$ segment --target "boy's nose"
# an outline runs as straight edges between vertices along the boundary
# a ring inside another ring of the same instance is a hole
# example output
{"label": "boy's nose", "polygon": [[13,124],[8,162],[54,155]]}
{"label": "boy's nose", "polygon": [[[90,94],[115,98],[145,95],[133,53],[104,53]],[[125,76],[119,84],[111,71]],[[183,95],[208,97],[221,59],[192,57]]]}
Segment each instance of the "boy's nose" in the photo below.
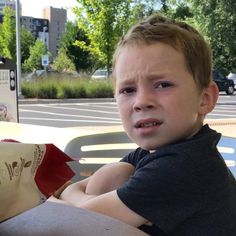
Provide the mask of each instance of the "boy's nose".
{"label": "boy's nose", "polygon": [[154,95],[148,91],[141,91],[136,93],[135,101],[133,105],[133,109],[136,111],[147,110],[155,108],[156,105],[155,104]]}

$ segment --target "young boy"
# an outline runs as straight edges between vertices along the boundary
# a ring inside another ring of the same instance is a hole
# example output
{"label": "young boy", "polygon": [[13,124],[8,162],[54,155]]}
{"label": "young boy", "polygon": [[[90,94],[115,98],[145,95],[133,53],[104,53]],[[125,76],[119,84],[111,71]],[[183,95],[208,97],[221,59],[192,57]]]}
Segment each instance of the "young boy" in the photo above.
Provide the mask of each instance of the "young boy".
{"label": "young boy", "polygon": [[160,16],[154,16],[135,25],[120,42],[114,55],[113,74],[115,81],[115,95],[124,128],[128,135],[140,148],[124,157],[121,162],[104,166],[88,179],[71,185],[62,192],[60,199],[73,205],[104,214],[116,218],[141,229],[151,235],[158,235],[231,236],[236,235],[236,181],[226,166],[216,146],[221,136],[207,125],[203,125],[203,121],[206,114],[212,111],[218,98],[218,89],[211,77],[212,70],[211,51],[204,39],[197,31],[188,25],[170,20]]}

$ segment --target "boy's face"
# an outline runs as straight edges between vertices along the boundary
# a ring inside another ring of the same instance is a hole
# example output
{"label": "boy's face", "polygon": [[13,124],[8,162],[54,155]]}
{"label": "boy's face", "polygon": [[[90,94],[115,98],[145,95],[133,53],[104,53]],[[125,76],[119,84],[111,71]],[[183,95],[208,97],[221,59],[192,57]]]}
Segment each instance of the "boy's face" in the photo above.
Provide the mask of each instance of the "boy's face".
{"label": "boy's face", "polygon": [[201,108],[203,92],[200,92],[195,83],[192,76],[187,70],[183,54],[177,51],[168,45],[160,43],[151,45],[135,46],[128,46],[123,48],[118,56],[115,69],[116,85],[115,94],[120,114],[123,124],[125,130],[131,139],[144,149],[149,150],[153,150],[157,148],[184,138],[188,138],[195,134],[201,127],[204,113]]}

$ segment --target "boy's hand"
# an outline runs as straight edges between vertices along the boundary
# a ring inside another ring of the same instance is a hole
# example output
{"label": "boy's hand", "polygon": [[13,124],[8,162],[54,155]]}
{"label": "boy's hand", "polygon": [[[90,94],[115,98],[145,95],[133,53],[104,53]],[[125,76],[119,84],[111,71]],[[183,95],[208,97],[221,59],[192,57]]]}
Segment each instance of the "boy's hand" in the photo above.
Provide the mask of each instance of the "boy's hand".
{"label": "boy's hand", "polygon": [[54,194],[48,198],[48,201],[59,203],[65,203],[65,202],[59,199],[61,194],[71,183],[71,181],[67,181],[67,182],[54,192]]}
{"label": "boy's hand", "polygon": [[72,182],[71,181],[67,181],[67,182],[54,192],[53,196],[58,199],[59,199],[61,194]]}

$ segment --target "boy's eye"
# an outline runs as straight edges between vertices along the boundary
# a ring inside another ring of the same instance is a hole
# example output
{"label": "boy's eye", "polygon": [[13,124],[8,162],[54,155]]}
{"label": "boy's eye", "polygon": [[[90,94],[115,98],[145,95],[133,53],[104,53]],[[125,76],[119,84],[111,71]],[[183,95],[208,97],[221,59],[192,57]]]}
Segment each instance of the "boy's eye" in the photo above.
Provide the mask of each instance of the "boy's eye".
{"label": "boy's eye", "polygon": [[159,83],[155,86],[158,88],[165,88],[170,87],[173,85],[171,83],[167,82],[162,82],[160,83]]}
{"label": "boy's eye", "polygon": [[123,94],[130,94],[135,92],[136,91],[135,88],[130,88],[132,87],[128,88],[125,88],[120,90],[120,93]]}

